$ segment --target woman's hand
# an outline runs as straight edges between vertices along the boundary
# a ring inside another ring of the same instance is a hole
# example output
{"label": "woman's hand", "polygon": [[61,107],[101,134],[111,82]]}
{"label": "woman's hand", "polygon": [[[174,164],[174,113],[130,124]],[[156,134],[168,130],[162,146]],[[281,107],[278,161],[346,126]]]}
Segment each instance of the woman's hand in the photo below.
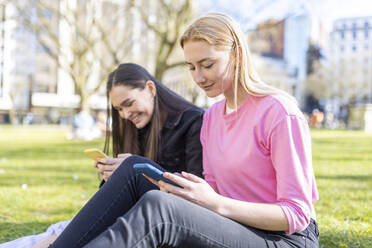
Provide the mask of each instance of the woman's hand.
{"label": "woman's hand", "polygon": [[204,180],[201,178],[189,173],[183,172],[179,175],[174,174],[166,172],[162,175],[166,178],[171,180],[181,186],[182,188],[173,185],[162,181],[158,182],[146,176],[145,177],[155,184],[159,186],[160,190],[171,193],[192,202],[209,209],[213,211],[217,211],[216,207],[218,206],[217,202],[220,195],[216,193],[212,187]]}
{"label": "woman's hand", "polygon": [[[144,174],[142,174],[144,177],[154,184],[160,188],[159,181],[157,181],[150,177]],[[172,173],[177,176],[183,177],[182,174],[181,174],[177,172],[174,172],[176,173]],[[164,191],[166,190],[161,190]]]}
{"label": "woman's hand", "polygon": [[118,154],[118,158],[108,158],[96,159],[96,163],[95,161],[94,167],[98,169],[98,171],[104,180],[107,181],[109,178],[120,165],[124,160],[130,156],[132,155],[128,153],[124,153],[126,154]]}

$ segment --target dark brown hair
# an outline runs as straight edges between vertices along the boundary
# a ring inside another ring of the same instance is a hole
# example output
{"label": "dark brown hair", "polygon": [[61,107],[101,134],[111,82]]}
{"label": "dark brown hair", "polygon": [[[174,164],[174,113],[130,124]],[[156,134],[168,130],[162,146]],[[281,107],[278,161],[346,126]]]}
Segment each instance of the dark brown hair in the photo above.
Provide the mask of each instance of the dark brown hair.
{"label": "dark brown hair", "polygon": [[[113,157],[117,157],[119,153],[129,153],[144,156],[154,161],[157,161],[161,139],[161,130],[168,115],[172,115],[184,110],[192,106],[192,104],[188,102],[183,98],[163,85],[158,81],[145,69],[137,64],[127,63],[119,65],[117,69],[110,73],[107,84],[107,128],[104,149],[105,153],[109,154],[110,146],[110,139],[112,134],[112,143]],[[112,88],[116,86],[121,85],[135,89],[137,88],[144,89],[148,80],[154,81],[156,89],[156,94],[154,98],[154,109],[150,121],[147,125],[144,142],[147,144],[140,144],[138,130],[131,121],[120,118],[118,111],[113,107],[109,100],[109,94]],[[145,147],[143,154],[141,154],[141,147]],[[110,121],[112,121],[111,126],[110,130]]]}

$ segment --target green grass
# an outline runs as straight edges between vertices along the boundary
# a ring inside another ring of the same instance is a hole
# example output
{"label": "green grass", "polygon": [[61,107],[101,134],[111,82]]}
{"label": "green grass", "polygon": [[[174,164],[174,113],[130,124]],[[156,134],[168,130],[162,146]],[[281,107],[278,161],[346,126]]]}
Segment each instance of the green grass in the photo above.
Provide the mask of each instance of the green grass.
{"label": "green grass", "polygon": [[49,225],[58,221],[70,219],[96,191],[99,181],[91,159],[85,156],[82,151],[87,148],[96,147],[102,148],[103,140],[89,141],[66,140],[65,135],[68,129],[48,126],[40,127],[22,127],[0,126],[0,243],[26,235],[36,234],[44,231]]}
{"label": "green grass", "polygon": [[[43,127],[38,126],[22,127],[0,126],[0,243],[8,241],[22,236],[43,232],[49,225],[58,221],[70,219],[97,190],[98,181],[96,173],[92,166],[92,162],[81,152],[86,148],[97,147],[101,148],[103,144],[103,139],[88,142],[75,140],[71,141],[64,139],[67,129],[47,126]],[[372,134],[355,131],[342,131],[312,130],[313,142],[313,162],[321,199],[315,205],[321,235],[320,242],[322,247],[372,247]],[[21,189],[24,184],[28,185],[26,189]]]}
{"label": "green grass", "polygon": [[358,131],[338,131],[312,130],[313,146],[313,162],[316,176],[320,199],[315,205],[321,236],[320,240],[324,247],[372,247],[372,134],[368,134]]}

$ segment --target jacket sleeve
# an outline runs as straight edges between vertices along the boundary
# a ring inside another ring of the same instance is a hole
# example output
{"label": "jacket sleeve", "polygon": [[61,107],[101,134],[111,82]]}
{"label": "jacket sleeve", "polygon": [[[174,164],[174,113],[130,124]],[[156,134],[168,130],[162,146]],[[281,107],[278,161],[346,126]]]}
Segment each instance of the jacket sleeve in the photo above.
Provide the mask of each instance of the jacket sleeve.
{"label": "jacket sleeve", "polygon": [[200,177],[203,177],[202,172],[203,171],[202,164],[202,148],[200,140],[200,130],[202,125],[202,121],[203,115],[201,112],[200,114],[193,122],[190,126],[188,130],[186,135],[185,154],[185,160],[187,171],[187,172],[191,173]]}

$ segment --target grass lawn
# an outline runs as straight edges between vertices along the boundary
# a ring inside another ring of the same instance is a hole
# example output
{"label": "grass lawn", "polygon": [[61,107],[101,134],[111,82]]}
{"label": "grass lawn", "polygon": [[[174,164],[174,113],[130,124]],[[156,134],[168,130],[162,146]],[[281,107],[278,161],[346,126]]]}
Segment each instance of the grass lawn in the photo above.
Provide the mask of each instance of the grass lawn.
{"label": "grass lawn", "polygon": [[[36,234],[44,231],[49,225],[58,221],[70,219],[80,208],[97,190],[98,181],[96,172],[92,165],[92,161],[83,154],[82,149],[95,147],[102,148],[103,144],[103,139],[91,141],[65,140],[65,134],[69,129],[50,126],[38,126],[22,127],[0,126],[0,243],[5,242],[26,235]],[[312,130],[313,142],[313,158],[318,187],[320,194],[320,200],[315,204],[321,235],[320,241],[322,247],[372,247],[372,134],[354,131],[340,131]]]}

